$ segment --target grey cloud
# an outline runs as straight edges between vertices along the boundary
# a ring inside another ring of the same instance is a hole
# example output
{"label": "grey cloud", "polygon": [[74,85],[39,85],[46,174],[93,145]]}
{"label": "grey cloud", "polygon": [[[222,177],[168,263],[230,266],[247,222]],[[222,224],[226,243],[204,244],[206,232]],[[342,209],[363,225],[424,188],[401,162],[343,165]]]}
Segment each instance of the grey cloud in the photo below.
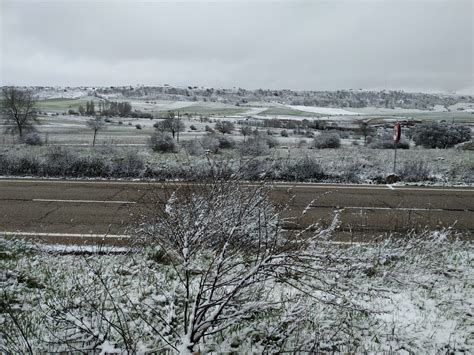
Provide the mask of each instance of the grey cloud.
{"label": "grey cloud", "polygon": [[381,0],[290,1],[156,2],[105,1],[100,2],[82,1],[20,1],[2,0],[0,82],[4,84],[71,85],[168,84],[258,88],[327,89],[352,88],[396,88],[451,91],[473,87],[473,45],[472,2],[468,0],[435,1]]}

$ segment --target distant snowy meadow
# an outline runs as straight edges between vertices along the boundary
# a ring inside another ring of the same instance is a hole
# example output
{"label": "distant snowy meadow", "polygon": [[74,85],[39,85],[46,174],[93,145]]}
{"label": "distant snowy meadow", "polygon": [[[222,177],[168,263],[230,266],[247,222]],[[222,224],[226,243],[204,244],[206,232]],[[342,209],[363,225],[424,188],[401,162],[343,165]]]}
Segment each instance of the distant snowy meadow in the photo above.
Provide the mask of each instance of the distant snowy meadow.
{"label": "distant snowy meadow", "polygon": [[328,115],[359,115],[359,113],[353,111],[349,111],[341,108],[319,107],[310,106],[298,105],[284,105],[287,107],[297,110],[301,111],[321,114]]}

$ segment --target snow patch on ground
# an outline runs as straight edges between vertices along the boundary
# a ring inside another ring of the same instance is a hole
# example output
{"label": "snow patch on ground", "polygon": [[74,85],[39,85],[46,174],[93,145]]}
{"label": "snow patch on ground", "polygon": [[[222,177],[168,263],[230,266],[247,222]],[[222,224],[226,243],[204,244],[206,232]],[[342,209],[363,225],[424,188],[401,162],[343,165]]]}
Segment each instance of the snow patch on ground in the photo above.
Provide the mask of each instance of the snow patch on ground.
{"label": "snow patch on ground", "polygon": [[436,105],[432,110],[408,109],[401,108],[397,107],[393,108],[368,107],[360,108],[346,108],[348,110],[361,115],[400,115],[418,113],[446,112],[447,111],[444,107],[440,105]]}
{"label": "snow patch on ground", "polygon": [[321,114],[334,115],[357,115],[360,113],[356,112],[350,111],[340,108],[320,107],[311,106],[297,105],[285,105],[286,107],[297,110],[301,111]]}
{"label": "snow patch on ground", "polygon": [[36,98],[40,100],[57,99],[77,99],[88,95],[90,93],[86,90],[77,88],[70,89],[45,89],[40,91],[36,93]]}

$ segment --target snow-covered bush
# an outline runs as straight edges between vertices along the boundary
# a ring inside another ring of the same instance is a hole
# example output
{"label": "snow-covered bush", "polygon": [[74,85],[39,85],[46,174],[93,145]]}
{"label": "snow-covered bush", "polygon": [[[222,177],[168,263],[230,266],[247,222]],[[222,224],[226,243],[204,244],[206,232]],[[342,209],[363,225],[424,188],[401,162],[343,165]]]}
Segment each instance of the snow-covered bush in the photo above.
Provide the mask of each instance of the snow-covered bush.
{"label": "snow-covered bush", "polygon": [[279,144],[279,143],[278,139],[271,136],[267,136],[266,138],[265,136],[265,140],[269,148],[274,148],[278,146]]}
{"label": "snow-covered bush", "polygon": [[218,152],[220,143],[218,138],[217,138],[216,134],[210,133],[203,136],[200,140],[201,146],[206,150],[207,150],[213,153],[217,153]]}
{"label": "snow-covered bush", "polygon": [[176,152],[178,149],[177,145],[174,140],[172,136],[166,133],[164,133],[160,131],[154,131],[150,139],[150,145],[152,149],[153,150],[159,152],[167,153],[170,152]]}
{"label": "snow-covered bush", "polygon": [[400,177],[403,181],[410,182],[428,181],[430,178],[430,170],[426,162],[421,160],[417,161],[413,160],[411,161],[405,161],[398,172],[397,172]]}
{"label": "snow-covered bush", "polygon": [[255,158],[253,159],[248,159],[242,160],[237,172],[241,179],[248,181],[261,181],[267,178],[273,178],[274,176],[271,169],[269,161],[259,159]]}
{"label": "snow-covered bush", "polygon": [[28,145],[43,145],[43,141],[40,135],[36,132],[30,132],[24,136],[22,140],[23,142],[24,143]]}
{"label": "snow-covered bush", "polygon": [[204,154],[204,151],[203,146],[200,141],[192,140],[191,141],[187,141],[182,143],[182,147],[184,148],[185,152],[191,156],[199,156]]}
{"label": "snow-covered bush", "polygon": [[324,172],[320,164],[316,159],[312,157],[304,156],[304,157],[296,159],[287,160],[282,162],[275,167],[278,169],[273,169],[275,176],[276,180],[291,181],[319,181],[325,178]]}
{"label": "snow-covered bush", "polygon": [[433,122],[420,125],[415,128],[413,139],[416,145],[420,145],[426,148],[450,148],[457,144],[471,140],[471,131],[469,127],[461,125]]}
{"label": "snow-covered bush", "polygon": [[215,130],[211,127],[208,125],[205,126],[205,131],[211,133],[215,133]]}
{"label": "snow-covered bush", "polygon": [[338,134],[336,133],[327,132],[323,132],[315,137],[313,140],[313,145],[314,147],[319,149],[330,148],[339,148],[340,146],[340,138]]}
{"label": "snow-covered bush", "polygon": [[[185,185],[170,193],[164,201],[161,192],[147,194],[146,208],[135,213],[140,216],[134,239],[144,245],[157,247],[160,252],[160,260],[166,259],[175,275],[174,300],[180,307],[175,306],[172,318],[168,320],[167,327],[173,327],[179,335],[174,344],[175,349],[193,352],[202,350],[203,339],[212,346],[213,336],[227,330],[236,330],[252,319],[256,321],[269,317],[278,317],[284,309],[281,303],[289,295],[285,293],[278,296],[273,293],[278,283],[285,284],[297,291],[304,291],[296,298],[303,299],[305,294],[321,293],[321,303],[339,303],[341,309],[355,310],[360,306],[343,296],[346,285],[334,283],[328,288],[321,288],[318,279],[320,271],[330,276],[336,269],[344,269],[347,275],[353,272],[359,273],[359,267],[341,257],[336,250],[331,256],[321,252],[331,232],[337,225],[337,218],[328,229],[314,233],[308,232],[314,225],[295,233],[283,232],[281,212],[269,200],[265,183],[256,187],[246,187],[237,180],[221,178],[219,172],[210,182],[202,182],[197,186]],[[312,327],[309,321],[299,323],[303,327]],[[316,284],[310,285],[311,280]]]}
{"label": "snow-covered bush", "polygon": [[222,135],[217,135],[217,137],[219,144],[219,149],[230,149],[234,147],[235,145],[235,141],[230,137],[229,137]]}
{"label": "snow-covered bush", "polygon": [[52,146],[48,148],[45,156],[43,168],[44,174],[46,176],[68,176],[76,172],[73,167],[78,159],[78,154],[71,150],[60,146]]}
{"label": "snow-covered bush", "polygon": [[249,138],[245,143],[242,143],[239,147],[239,153],[243,156],[252,156],[254,157],[268,154],[269,152],[268,145],[264,139],[258,136],[257,136]]}
{"label": "snow-covered bush", "polygon": [[39,175],[41,168],[41,163],[37,156],[32,155],[27,152],[23,151],[10,151],[4,154],[0,154],[0,173],[6,175],[15,175],[19,176],[26,175]]}
{"label": "snow-covered bush", "polygon": [[141,176],[145,169],[146,164],[143,156],[135,151],[127,151],[122,155],[116,155],[112,157],[111,175],[115,177],[137,177]]}
{"label": "snow-covered bush", "polygon": [[224,134],[228,133],[229,135],[235,128],[235,127],[233,123],[229,121],[217,121],[215,125],[215,129],[221,133]]}

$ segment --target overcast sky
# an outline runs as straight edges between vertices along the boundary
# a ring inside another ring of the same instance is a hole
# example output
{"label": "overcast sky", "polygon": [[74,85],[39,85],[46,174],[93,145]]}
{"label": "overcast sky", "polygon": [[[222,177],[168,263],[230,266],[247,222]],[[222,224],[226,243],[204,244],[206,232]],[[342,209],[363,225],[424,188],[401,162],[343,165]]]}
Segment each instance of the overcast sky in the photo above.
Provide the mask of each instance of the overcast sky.
{"label": "overcast sky", "polygon": [[395,89],[450,92],[474,92],[474,65],[473,0],[422,0],[232,1],[160,1],[90,0],[74,1],[0,0],[0,85],[60,85],[64,86],[159,85],[163,84],[220,87],[333,90],[340,89]]}

